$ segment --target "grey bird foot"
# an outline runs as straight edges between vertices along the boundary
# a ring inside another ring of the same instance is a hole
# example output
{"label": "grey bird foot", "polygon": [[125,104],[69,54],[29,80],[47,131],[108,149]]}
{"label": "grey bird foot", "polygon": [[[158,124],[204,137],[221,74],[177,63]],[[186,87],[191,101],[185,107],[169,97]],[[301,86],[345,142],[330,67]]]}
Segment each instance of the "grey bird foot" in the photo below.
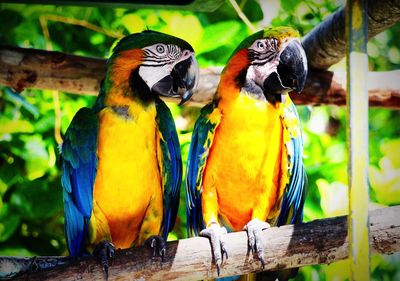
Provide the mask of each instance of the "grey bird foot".
{"label": "grey bird foot", "polygon": [[[105,274],[106,280],[108,280],[108,273],[109,265],[111,265],[113,261],[115,254],[115,248],[113,244],[110,242],[105,240],[101,242],[94,248],[93,255],[97,257],[102,267]],[[110,264],[109,262],[110,259]]]}
{"label": "grey bird foot", "polygon": [[247,233],[248,237],[248,242],[249,252],[256,253],[258,258],[259,259],[261,263],[263,268],[265,267],[264,252],[264,250],[262,238],[261,234],[263,229],[264,230],[271,227],[268,223],[255,218],[245,225],[244,229]]}
{"label": "grey bird foot", "polygon": [[166,253],[166,243],[164,239],[161,236],[155,235],[153,236],[152,236],[145,241],[145,244],[149,246],[153,251],[153,257],[157,256],[157,255],[161,257],[162,262],[164,262],[164,260]]}
{"label": "grey bird foot", "polygon": [[228,253],[225,246],[225,242],[223,238],[224,235],[228,233],[225,227],[220,227],[220,226],[216,224],[212,224],[211,226],[207,228],[202,230],[199,234],[201,236],[209,238],[210,240],[211,245],[215,263],[217,268],[217,273],[219,276],[220,272],[220,268],[223,260],[224,254],[227,260],[228,258]]}

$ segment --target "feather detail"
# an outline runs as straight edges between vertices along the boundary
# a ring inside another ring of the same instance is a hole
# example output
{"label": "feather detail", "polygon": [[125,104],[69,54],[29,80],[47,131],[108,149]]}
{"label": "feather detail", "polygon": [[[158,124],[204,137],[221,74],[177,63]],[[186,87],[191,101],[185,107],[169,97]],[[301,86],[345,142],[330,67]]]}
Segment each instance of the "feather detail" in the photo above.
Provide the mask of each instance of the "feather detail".
{"label": "feather detail", "polygon": [[302,156],[303,158],[303,145],[299,119],[297,111],[294,104],[291,101],[289,97],[285,102],[282,120],[283,125],[289,137],[289,140],[285,139],[285,144],[287,148],[289,164],[288,169],[288,177],[289,175],[288,183],[285,188],[280,211],[277,223],[278,226],[285,224],[293,224],[302,222],[303,216],[303,209],[307,186],[307,177],[305,171]]}
{"label": "feather detail", "polygon": [[176,131],[175,125],[170,111],[163,101],[157,98],[156,102],[158,131],[160,135],[160,147],[159,151],[160,155],[160,169],[162,173],[163,193],[163,203],[164,207],[163,210],[162,237],[166,240],[169,232],[173,230],[178,210],[180,190],[180,187],[182,179],[182,160],[181,158],[179,140]]}
{"label": "feather detail", "polygon": [[97,168],[97,157],[96,153],[97,147],[97,134],[99,123],[96,115],[90,108],[82,108],[77,112],[70,125],[66,133],[64,141],[61,148],[62,156],[62,168],[63,172],[61,180],[63,191],[65,222],[65,228],[68,246],[71,256],[81,256],[85,251],[85,240],[87,235],[89,220],[92,212],[93,194],[93,189]]}
{"label": "feather detail", "polygon": [[217,103],[212,103],[202,108],[200,116],[196,122],[192,137],[187,164],[186,177],[186,195],[187,225],[188,236],[197,235],[200,230],[204,228],[201,201],[201,188],[204,170],[207,160],[209,154],[209,150],[212,145],[215,131],[221,119],[221,114],[217,107]]}

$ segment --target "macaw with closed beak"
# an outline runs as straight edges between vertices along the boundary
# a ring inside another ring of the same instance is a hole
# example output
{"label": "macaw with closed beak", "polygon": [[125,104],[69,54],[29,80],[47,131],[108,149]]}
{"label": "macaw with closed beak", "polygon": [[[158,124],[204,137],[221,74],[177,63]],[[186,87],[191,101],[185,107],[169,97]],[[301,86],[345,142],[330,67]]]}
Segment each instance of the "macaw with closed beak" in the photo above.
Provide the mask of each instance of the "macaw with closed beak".
{"label": "macaw with closed beak", "polygon": [[[273,225],[295,224],[302,222],[307,180],[302,159],[303,155],[302,135],[299,118],[295,107],[288,94],[291,91],[300,92],[304,86],[307,74],[307,59],[299,38],[298,32],[288,27],[275,27],[262,30],[246,38],[233,53],[223,71],[214,100],[203,108],[194,128],[187,164],[186,186],[187,190],[187,210],[189,235],[202,235],[210,238],[215,262],[219,273],[223,257],[228,254],[224,241],[224,235],[229,231],[247,231],[249,248],[258,257],[263,267],[265,263],[261,231]],[[293,274],[279,272],[276,277],[282,280]]]}
{"label": "macaw with closed beak", "polygon": [[82,108],[76,114],[67,130],[61,147],[62,159],[62,180],[66,237],[70,255],[76,257],[92,253],[98,255],[107,276],[108,274],[108,259],[113,257],[115,248],[126,248],[147,242],[162,258],[165,254],[165,242],[174,225],[177,214],[182,173],[182,164],[179,141],[173,119],[169,109],[160,97],[179,97],[182,103],[189,99],[198,80],[198,68],[193,49],[186,41],[163,33],[148,30],[140,33],[128,35],[119,41],[107,62],[105,77],[99,95],[93,108]]}

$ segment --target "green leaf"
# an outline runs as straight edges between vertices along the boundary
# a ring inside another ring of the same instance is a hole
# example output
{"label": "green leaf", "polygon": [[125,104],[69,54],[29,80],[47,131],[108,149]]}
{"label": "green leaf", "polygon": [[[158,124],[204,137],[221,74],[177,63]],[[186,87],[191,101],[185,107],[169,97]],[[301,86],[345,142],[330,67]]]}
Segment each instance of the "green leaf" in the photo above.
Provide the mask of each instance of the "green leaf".
{"label": "green leaf", "polygon": [[321,196],[321,207],[326,217],[332,217],[336,216],[347,215],[348,211],[348,187],[342,183],[338,182],[334,182],[330,184],[329,182],[324,179],[318,179],[317,182],[318,190]]}
{"label": "green leaf", "polygon": [[12,120],[4,116],[0,116],[0,125],[1,123],[0,130],[0,134],[4,134],[23,133],[31,133],[35,130],[33,126],[29,121],[25,120]]}
{"label": "green leaf", "polygon": [[[1,179],[1,176],[0,178],[0,195],[2,195],[7,191],[8,187],[6,183]],[[2,208],[2,200],[0,196],[0,211]]]}
{"label": "green leaf", "polygon": [[380,149],[383,154],[391,160],[392,166],[396,168],[400,168],[400,156],[399,158],[400,152],[400,139],[393,139],[382,143]]}
{"label": "green leaf", "polygon": [[134,13],[132,13],[125,15],[121,20],[121,21],[123,25],[129,32],[130,33],[135,33],[140,32],[146,29],[146,25],[144,20],[138,15]]}
{"label": "green leaf", "polygon": [[249,0],[251,1],[247,1],[243,9],[244,14],[246,15],[251,22],[261,21],[263,18],[263,12],[258,2],[253,0]]}
{"label": "green leaf", "polygon": [[161,28],[162,32],[181,38],[187,41],[194,49],[196,53],[201,43],[202,45],[202,37],[204,33],[204,30],[199,19],[195,15],[184,13],[179,12],[162,11],[160,14],[161,18],[165,21],[166,25]]}
{"label": "green leaf", "polygon": [[61,188],[59,185],[49,186],[47,182],[43,180],[35,180],[37,181],[28,182],[23,185],[19,186],[11,196],[10,202],[15,209],[19,211],[22,217],[31,220],[43,220],[52,217],[54,214],[62,209]]}
{"label": "green leaf", "polygon": [[[5,165],[0,166],[0,181],[2,182],[0,190],[0,194],[6,193],[5,192],[9,189],[7,188],[17,183],[21,178],[21,176],[20,165],[10,156],[7,160],[7,164]],[[11,157],[11,162],[10,160]]]}
{"label": "green leaf", "polygon": [[104,43],[106,38],[105,37],[104,35],[100,33],[98,33],[94,34],[94,35],[90,37],[90,40],[91,44],[96,45],[102,44]]}
{"label": "green leaf", "polygon": [[42,176],[45,174],[49,167],[49,156],[46,147],[46,145],[42,139],[38,134],[33,136],[27,136],[23,139],[25,139],[25,151],[22,157],[26,160],[25,165],[27,173],[27,177],[29,180],[33,180]]}
{"label": "green leaf", "polygon": [[350,274],[350,264],[348,258],[347,260],[343,260],[335,262],[331,264],[328,265],[330,266],[324,265],[323,267],[325,268],[326,280],[349,280]]}
{"label": "green leaf", "polygon": [[20,223],[20,216],[17,214],[11,214],[9,211],[8,204],[4,204],[1,209],[0,220],[0,242],[4,242],[8,240],[14,233],[17,229]]}
{"label": "green leaf", "polygon": [[176,233],[172,232],[171,231],[168,235],[167,241],[174,241],[178,240],[178,235],[177,237]]}
{"label": "green leaf", "polygon": [[50,130],[53,130],[54,128],[55,119],[53,114],[52,113],[48,113],[50,114],[47,114],[38,119],[34,124],[36,134],[37,133],[43,133]]}
{"label": "green leaf", "polygon": [[204,34],[201,43],[196,51],[197,54],[199,54],[211,51],[225,45],[229,41],[236,36],[242,25],[236,21],[226,21],[215,24],[207,26],[204,30]]}
{"label": "green leaf", "polygon": [[[26,257],[34,256],[38,255],[34,253],[23,247],[13,246],[7,246],[5,247],[0,249],[0,255],[3,256]],[[3,273],[0,273],[0,280],[2,276],[1,274]]]}
{"label": "green leaf", "polygon": [[297,0],[282,0],[280,1],[282,10],[286,11],[285,12],[290,14],[290,13],[294,11],[296,7],[299,3],[299,1]]}
{"label": "green leaf", "polygon": [[376,198],[378,202],[388,205],[395,205],[400,203],[400,168],[394,168],[389,158],[387,157],[383,157],[380,162],[380,169],[376,168],[378,167],[371,166],[369,171],[370,175],[369,178],[371,186],[375,193]]}
{"label": "green leaf", "polygon": [[6,33],[18,26],[21,22],[22,22],[23,18],[18,12],[12,10],[6,9],[2,9],[4,10],[0,10],[0,16],[1,20],[0,29],[0,34]]}

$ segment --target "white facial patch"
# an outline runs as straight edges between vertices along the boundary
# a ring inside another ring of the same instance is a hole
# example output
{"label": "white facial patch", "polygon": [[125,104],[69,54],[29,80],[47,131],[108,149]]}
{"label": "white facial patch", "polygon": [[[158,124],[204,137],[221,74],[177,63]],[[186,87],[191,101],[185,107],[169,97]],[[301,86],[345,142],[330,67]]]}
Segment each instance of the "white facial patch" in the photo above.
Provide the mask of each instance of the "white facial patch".
{"label": "white facial patch", "polygon": [[181,61],[189,57],[192,53],[186,50],[182,52],[181,48],[176,45],[172,44],[165,44],[160,43],[149,46],[143,48],[144,59],[142,64],[139,68],[139,74],[148,86],[150,89],[159,81],[165,77],[171,74],[174,66]]}
{"label": "white facial patch", "polygon": [[139,70],[139,74],[147,85],[151,89],[153,85],[162,79],[170,74],[173,68],[174,64],[167,64],[162,66],[144,65],[140,66]]}
{"label": "white facial patch", "polygon": [[263,87],[263,83],[266,78],[272,73],[277,71],[277,67],[279,63],[279,59],[274,59],[274,60],[267,63],[263,65],[250,65],[247,72],[246,79],[254,81],[255,83],[261,87]]}

